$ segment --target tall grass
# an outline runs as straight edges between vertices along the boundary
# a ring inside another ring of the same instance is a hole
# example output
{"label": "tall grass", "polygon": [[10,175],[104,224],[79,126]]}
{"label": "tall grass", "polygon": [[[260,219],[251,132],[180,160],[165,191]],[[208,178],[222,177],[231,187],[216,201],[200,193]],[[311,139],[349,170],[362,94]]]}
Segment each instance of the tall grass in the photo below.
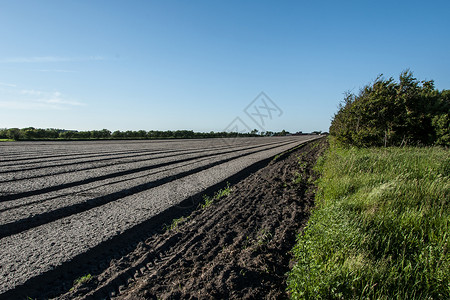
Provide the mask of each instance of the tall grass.
{"label": "tall grass", "polygon": [[449,211],[450,169],[450,152],[442,148],[412,148],[340,149],[332,147],[318,163],[316,167],[322,175],[318,183],[317,205],[303,234],[299,236],[293,252],[297,262],[289,274],[288,289],[293,299],[450,299]]}

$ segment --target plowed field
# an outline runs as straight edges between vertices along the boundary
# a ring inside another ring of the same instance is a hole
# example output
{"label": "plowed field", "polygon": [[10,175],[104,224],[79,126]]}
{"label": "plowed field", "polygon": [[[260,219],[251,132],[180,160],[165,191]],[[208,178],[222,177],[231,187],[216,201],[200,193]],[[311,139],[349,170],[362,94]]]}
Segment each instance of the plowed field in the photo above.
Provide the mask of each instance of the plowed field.
{"label": "plowed field", "polygon": [[219,188],[228,181],[233,183],[264,165],[276,155],[317,137],[313,136],[296,137],[221,139],[199,140],[58,142],[17,142],[0,144],[0,297],[27,296],[38,297],[42,295],[61,294],[76,277],[85,272],[101,273],[113,258],[118,259],[147,237],[154,236],[164,223],[180,214],[197,207],[202,194]]}

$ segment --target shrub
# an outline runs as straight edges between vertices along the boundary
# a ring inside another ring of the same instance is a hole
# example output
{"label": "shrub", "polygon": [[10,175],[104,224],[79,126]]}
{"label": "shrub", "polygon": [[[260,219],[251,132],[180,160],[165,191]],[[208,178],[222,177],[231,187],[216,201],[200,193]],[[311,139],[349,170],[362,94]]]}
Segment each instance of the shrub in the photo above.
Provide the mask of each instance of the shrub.
{"label": "shrub", "polygon": [[450,90],[437,91],[434,86],[434,80],[419,82],[410,71],[403,71],[397,83],[393,78],[385,79],[380,75],[371,85],[367,85],[356,95],[352,93],[346,93],[345,97],[333,119],[330,129],[330,133],[339,144],[363,147],[413,144],[414,145],[449,145],[450,139],[449,128]]}

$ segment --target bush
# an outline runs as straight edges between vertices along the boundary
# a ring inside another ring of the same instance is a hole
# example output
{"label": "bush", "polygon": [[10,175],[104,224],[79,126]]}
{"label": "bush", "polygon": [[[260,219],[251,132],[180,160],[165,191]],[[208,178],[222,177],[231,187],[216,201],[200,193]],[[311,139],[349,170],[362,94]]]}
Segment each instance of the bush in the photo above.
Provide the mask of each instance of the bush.
{"label": "bush", "polygon": [[330,133],[339,144],[363,147],[413,144],[414,145],[449,145],[450,136],[449,130],[450,90],[439,91],[435,89],[433,80],[419,82],[410,71],[403,71],[397,83],[393,78],[385,79],[380,75],[373,84],[365,86],[357,95],[348,92],[334,117],[330,129]]}

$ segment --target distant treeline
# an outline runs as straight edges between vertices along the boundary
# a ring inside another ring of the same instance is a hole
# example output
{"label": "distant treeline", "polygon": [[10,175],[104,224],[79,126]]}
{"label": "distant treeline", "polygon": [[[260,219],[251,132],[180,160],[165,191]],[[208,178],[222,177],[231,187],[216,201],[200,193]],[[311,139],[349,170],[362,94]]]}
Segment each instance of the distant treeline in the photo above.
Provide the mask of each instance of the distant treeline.
{"label": "distant treeline", "polygon": [[440,91],[435,88],[433,80],[427,81],[418,81],[413,75],[411,71],[407,70],[400,75],[398,83],[393,78],[385,79],[380,75],[373,84],[365,86],[358,94],[348,93],[332,121],[330,133],[340,144],[360,147],[414,145],[450,145],[450,119],[449,115],[450,107],[450,90],[444,90]]}
{"label": "distant treeline", "polygon": [[267,136],[284,136],[290,133],[284,130],[280,132],[273,132],[269,131],[260,133],[256,129],[248,133],[224,132],[214,132],[212,131],[207,133],[201,132],[195,132],[191,130],[161,131],[152,130],[148,131],[143,130],[135,131],[128,130],[126,131],[116,131],[112,132],[108,129],[85,131],[81,131],[58,129],[44,129],[30,127],[21,129],[17,128],[0,129],[0,139],[23,140],[55,140],[57,139],[70,140],[107,139],[181,139],[204,138],[246,137]]}

